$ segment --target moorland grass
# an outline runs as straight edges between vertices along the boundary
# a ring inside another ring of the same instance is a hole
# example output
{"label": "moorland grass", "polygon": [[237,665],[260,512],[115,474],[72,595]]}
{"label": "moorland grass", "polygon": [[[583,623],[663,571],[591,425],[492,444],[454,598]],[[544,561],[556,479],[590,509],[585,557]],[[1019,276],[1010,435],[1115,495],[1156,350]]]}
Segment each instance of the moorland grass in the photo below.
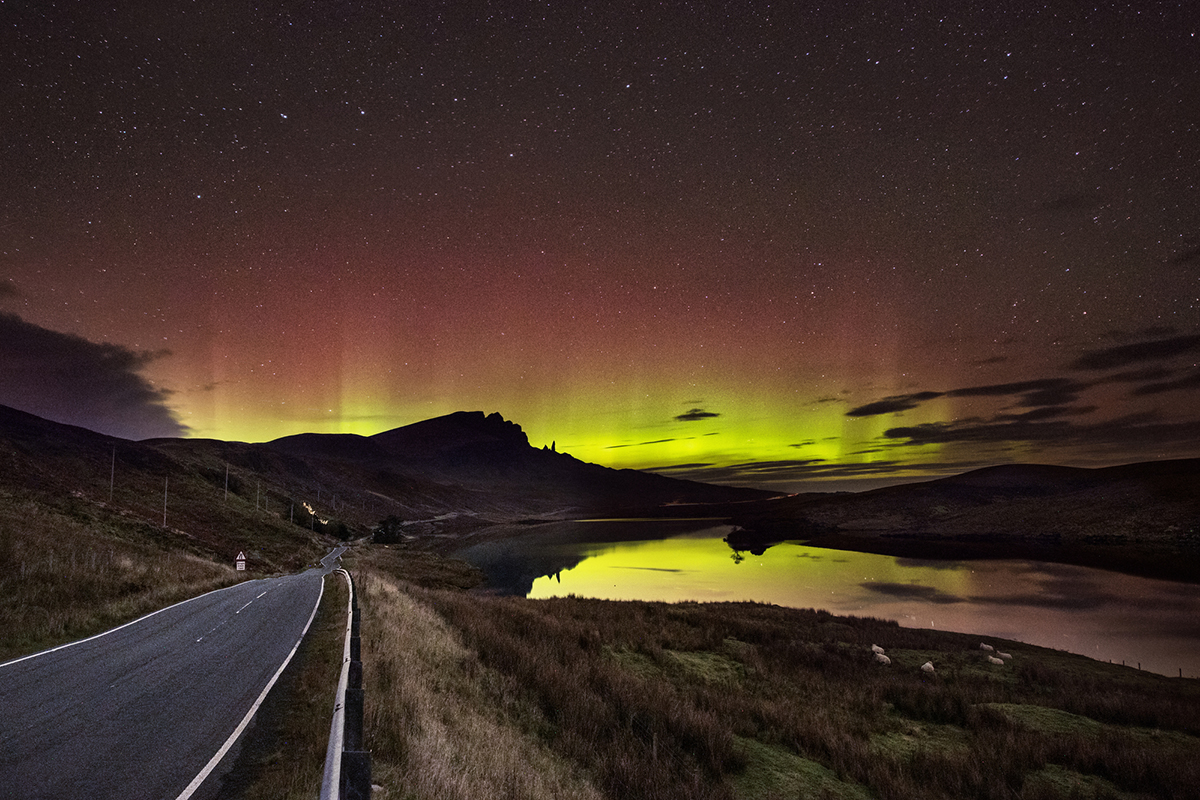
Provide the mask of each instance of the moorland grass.
{"label": "moorland grass", "polygon": [[591,800],[601,797],[572,763],[548,749],[541,737],[527,735],[527,731],[546,726],[538,712],[503,675],[482,665],[441,617],[402,590],[396,579],[371,568],[354,570],[362,611],[362,648],[365,696],[365,739],[372,754],[372,780],[382,788],[382,796],[446,800],[568,798]]}
{"label": "moorland grass", "polygon": [[[486,718],[524,737],[587,777],[604,796],[647,798],[869,797],[888,798],[957,798],[1194,797],[1200,782],[1200,682],[1156,675],[1014,642],[998,642],[1015,657],[1001,667],[987,663],[976,637],[901,627],[894,623],[749,603],[665,604],[563,598],[546,600],[492,597],[396,582],[379,571],[373,580],[363,627],[383,625],[363,658],[388,658],[394,663],[364,667],[382,686],[367,686],[372,747],[382,748],[402,796],[432,797],[438,792],[411,788],[428,766],[414,755],[420,735],[428,737],[429,761],[452,774],[469,768],[484,788],[486,772],[504,786],[505,767],[462,754],[461,732],[450,723],[464,708],[487,709]],[[395,664],[417,635],[412,619],[422,619],[420,637],[454,644],[437,656],[403,656],[424,660],[424,666]],[[430,688],[417,697],[396,676],[425,674]],[[427,586],[439,585],[432,562],[409,568]],[[887,667],[873,661],[870,644],[884,646],[894,661]],[[937,667],[932,676],[918,669],[928,659]]]}
{"label": "moorland grass", "polygon": [[[162,526],[162,508],[147,507],[146,476],[129,476],[109,499],[107,488],[95,485],[96,476],[80,466],[79,475],[56,476],[59,482],[48,488],[11,488],[0,481],[0,661],[94,634],[182,600],[253,577],[296,569],[315,560],[331,540],[286,522],[278,513],[264,513],[234,494],[227,501],[221,492],[194,474],[179,472],[171,484],[168,527]],[[247,572],[235,572],[233,556],[242,549],[251,557]]]}
{"label": "moorland grass", "polygon": [[8,499],[0,507],[0,661],[96,633],[177,602],[236,582],[241,578],[231,565],[221,565],[183,549],[163,547],[156,543],[158,536],[140,521],[127,520],[109,527],[30,500]]}

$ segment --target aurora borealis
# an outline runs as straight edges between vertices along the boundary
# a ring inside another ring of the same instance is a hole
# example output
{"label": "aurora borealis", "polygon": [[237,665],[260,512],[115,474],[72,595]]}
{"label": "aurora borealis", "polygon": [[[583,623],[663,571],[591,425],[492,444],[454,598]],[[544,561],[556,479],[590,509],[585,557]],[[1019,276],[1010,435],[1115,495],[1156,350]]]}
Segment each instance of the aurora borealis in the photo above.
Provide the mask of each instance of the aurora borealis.
{"label": "aurora borealis", "polygon": [[373,433],[459,410],[498,411],[524,428],[531,440],[597,463],[770,488],[856,487],[1015,461],[1091,466],[1200,455],[1200,12],[1192,2],[815,4],[422,2],[244,3],[163,0],[105,5],[81,2],[0,3],[0,52],[6,75],[0,113],[0,403],[127,438],[178,435],[261,441],[304,431]]}

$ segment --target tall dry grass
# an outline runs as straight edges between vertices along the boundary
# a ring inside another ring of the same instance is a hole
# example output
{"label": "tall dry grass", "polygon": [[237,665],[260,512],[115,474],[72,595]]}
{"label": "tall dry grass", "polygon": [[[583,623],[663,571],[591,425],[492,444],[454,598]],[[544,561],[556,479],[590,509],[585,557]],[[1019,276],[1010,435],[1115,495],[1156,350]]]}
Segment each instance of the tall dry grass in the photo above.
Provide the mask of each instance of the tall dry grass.
{"label": "tall dry grass", "polygon": [[32,500],[0,500],[0,661],[95,633],[195,595],[237,582],[240,578],[231,565],[221,565],[181,549],[166,549],[155,544],[159,534],[143,523],[130,521],[117,528],[82,520]]}
{"label": "tall dry grass", "polygon": [[355,569],[362,610],[362,651],[366,707],[365,738],[372,752],[373,780],[393,796],[423,800],[474,800],[478,798],[575,798],[589,800],[600,797],[578,768],[553,752],[528,732],[547,724],[504,676],[482,665],[451,628],[435,612],[402,590],[396,580],[372,569]]}

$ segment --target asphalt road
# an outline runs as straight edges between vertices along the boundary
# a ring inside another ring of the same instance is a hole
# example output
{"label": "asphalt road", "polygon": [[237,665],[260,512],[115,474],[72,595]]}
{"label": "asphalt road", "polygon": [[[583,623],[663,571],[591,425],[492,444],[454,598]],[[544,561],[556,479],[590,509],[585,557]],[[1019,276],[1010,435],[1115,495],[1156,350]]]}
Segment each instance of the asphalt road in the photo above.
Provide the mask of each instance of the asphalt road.
{"label": "asphalt road", "polygon": [[[322,568],[295,575],[247,582],[186,601],[96,637],[0,665],[0,796],[14,798],[163,799],[207,796],[221,775],[220,755],[281,668],[303,636],[321,595],[322,576],[335,569],[340,549],[325,557]],[[335,686],[330,686],[331,712]]]}

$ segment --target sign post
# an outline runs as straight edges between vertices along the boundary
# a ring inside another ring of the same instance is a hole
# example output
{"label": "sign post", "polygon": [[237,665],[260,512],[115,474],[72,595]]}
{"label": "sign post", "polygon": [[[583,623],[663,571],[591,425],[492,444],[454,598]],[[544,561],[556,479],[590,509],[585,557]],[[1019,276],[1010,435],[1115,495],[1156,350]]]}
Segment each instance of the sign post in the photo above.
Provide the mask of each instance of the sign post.
{"label": "sign post", "polygon": [[237,571],[244,571],[246,567],[246,557],[244,552],[239,551],[235,562]]}

